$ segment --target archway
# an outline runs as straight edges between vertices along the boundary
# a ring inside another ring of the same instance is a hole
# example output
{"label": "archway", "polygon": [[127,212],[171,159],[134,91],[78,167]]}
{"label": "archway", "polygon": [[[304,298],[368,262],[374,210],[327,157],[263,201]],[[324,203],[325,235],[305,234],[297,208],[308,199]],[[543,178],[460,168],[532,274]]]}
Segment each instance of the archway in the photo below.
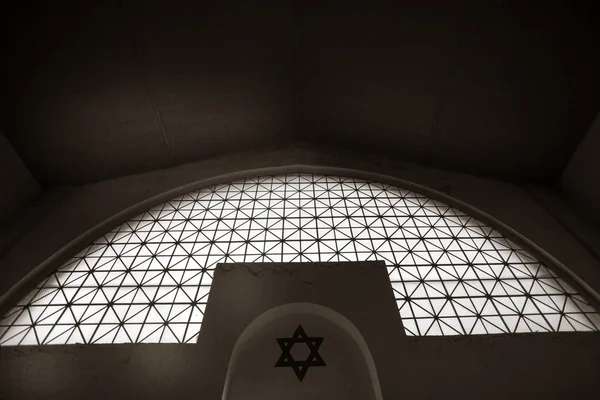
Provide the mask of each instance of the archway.
{"label": "archway", "polygon": [[[268,310],[254,320],[239,337],[233,349],[230,361],[222,399],[231,400],[242,398],[276,399],[279,394],[286,394],[288,398],[370,399],[381,400],[382,395],[374,360],[364,339],[356,327],[345,317],[332,309],[311,303],[289,303]],[[282,371],[277,380],[273,379],[273,363],[259,364],[261,359],[271,360],[275,357],[263,357],[266,349],[276,349],[271,342],[274,332],[287,332],[300,322],[308,330],[316,331],[321,335],[325,333],[329,348],[320,351],[327,360],[327,374],[320,374],[315,380],[298,381],[293,377],[291,371]]]}

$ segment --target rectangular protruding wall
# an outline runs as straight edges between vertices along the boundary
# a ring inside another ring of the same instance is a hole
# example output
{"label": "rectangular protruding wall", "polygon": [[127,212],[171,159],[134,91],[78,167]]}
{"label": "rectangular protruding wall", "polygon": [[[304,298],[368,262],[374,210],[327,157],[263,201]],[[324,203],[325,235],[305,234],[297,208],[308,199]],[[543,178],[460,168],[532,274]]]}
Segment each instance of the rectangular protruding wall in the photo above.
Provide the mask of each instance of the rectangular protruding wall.
{"label": "rectangular protruding wall", "polygon": [[40,194],[40,187],[39,185],[2,133],[0,133],[0,223],[17,211],[25,204],[33,198]]}

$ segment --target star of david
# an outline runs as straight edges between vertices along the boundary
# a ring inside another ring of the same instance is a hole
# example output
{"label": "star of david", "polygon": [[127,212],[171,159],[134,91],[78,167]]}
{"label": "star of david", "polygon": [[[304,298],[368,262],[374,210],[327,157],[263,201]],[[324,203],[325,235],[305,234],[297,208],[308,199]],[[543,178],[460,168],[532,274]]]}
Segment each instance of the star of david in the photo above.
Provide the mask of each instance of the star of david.
{"label": "star of david", "polygon": [[[300,324],[296,329],[291,338],[276,338],[277,341],[282,351],[282,353],[279,359],[275,365],[275,367],[291,367],[300,381],[303,381],[309,367],[326,366],[325,362],[318,352],[318,350],[324,339],[323,337],[308,337]],[[302,361],[295,360],[291,353],[292,347],[298,343],[306,344],[311,351],[306,360]]]}

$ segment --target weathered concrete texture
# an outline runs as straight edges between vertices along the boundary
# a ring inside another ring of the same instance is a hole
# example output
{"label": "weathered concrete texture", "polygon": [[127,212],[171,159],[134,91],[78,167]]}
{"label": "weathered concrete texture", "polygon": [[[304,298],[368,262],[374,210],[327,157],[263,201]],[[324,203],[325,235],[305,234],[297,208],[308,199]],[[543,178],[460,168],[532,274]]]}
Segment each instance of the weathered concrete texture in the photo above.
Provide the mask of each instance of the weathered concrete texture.
{"label": "weathered concrete texture", "polygon": [[292,35],[288,2],[270,1],[259,4],[152,1],[111,1],[87,3],[56,3],[24,7],[9,18],[13,42],[7,42],[5,64],[7,82],[1,81],[8,104],[1,112],[9,137],[43,186],[62,184],[82,184],[162,168],[289,138],[292,131]]}
{"label": "weathered concrete texture", "polygon": [[505,179],[538,180],[555,178],[564,167],[600,106],[595,9],[570,1],[495,1],[441,0],[356,2],[335,0],[303,1],[218,2],[158,0],[110,0],[93,2],[37,2],[6,11],[1,84],[5,105],[0,111],[6,133],[42,185],[81,184],[200,160],[212,156],[300,138],[362,150],[376,151],[441,167]]}
{"label": "weathered concrete texture", "polygon": [[[600,338],[598,334],[582,333],[554,335],[523,335],[490,337],[403,339],[402,351],[393,366],[402,398],[436,399],[442,398],[481,399],[534,398],[557,399],[595,398],[600,377]],[[142,399],[220,399],[221,392],[208,385],[217,372],[206,358],[202,345],[181,345],[158,344],[146,345],[47,346],[43,347],[0,348],[0,399],[99,399],[132,397]]]}
{"label": "weathered concrete texture", "polygon": [[40,187],[25,165],[16,153],[4,135],[0,133],[0,188],[0,223],[15,213],[28,202],[40,194]]}
{"label": "weathered concrete texture", "polygon": [[596,222],[596,224],[600,224],[600,178],[600,112],[584,139],[580,144],[571,161],[563,173],[561,181],[564,189],[570,200],[580,209],[583,214]]}
{"label": "weathered concrete texture", "polygon": [[360,6],[352,2],[319,2],[319,7],[300,7],[297,23],[300,27],[300,114],[301,133],[337,145],[342,143],[357,149],[375,149],[393,156],[414,159],[429,165],[514,180],[550,179],[560,173],[599,108],[597,71],[600,61],[596,55],[598,34],[584,7],[576,7],[569,2],[465,1],[374,2]]}
{"label": "weathered concrete texture", "polygon": [[[378,156],[343,151],[337,148],[328,148],[296,145],[282,148],[276,147],[234,154],[168,169],[106,181],[75,188],[53,209],[24,235],[0,260],[0,297],[0,302],[5,299],[8,292],[28,274],[44,263],[36,273],[40,273],[37,279],[57,267],[77,250],[132,216],[174,196],[197,188],[239,177],[245,177],[278,172],[312,172],[342,174],[402,185],[404,180],[444,193],[489,215],[523,235],[566,266],[596,291],[600,293],[600,264],[572,234],[586,234],[582,230],[569,232],[542,206],[525,191],[513,184],[423,167]],[[28,284],[35,284],[35,277]]]}
{"label": "weathered concrete texture", "polygon": [[[412,338],[401,334],[400,320],[392,305],[384,299],[389,294],[377,289],[377,265],[372,266],[374,274],[361,274],[356,268],[368,268],[370,263],[340,264],[334,265],[308,265],[288,264],[287,271],[276,265],[227,266],[228,271],[217,274],[200,337],[197,345],[102,345],[82,346],[0,347],[0,399],[90,398],[95,399],[134,397],[148,399],[220,399],[232,349],[242,331],[257,317],[276,304],[304,301],[319,302],[339,311],[353,322],[365,339],[373,356],[381,384],[384,398],[394,399],[407,398],[430,399],[449,398],[473,399],[594,398],[600,376],[600,333],[532,334],[489,336]],[[382,313],[373,314],[369,307],[380,304]],[[353,292],[357,283],[361,286],[362,293]],[[234,290],[240,285],[247,287],[249,291]],[[394,322],[386,321],[392,315],[386,311],[393,312]]]}

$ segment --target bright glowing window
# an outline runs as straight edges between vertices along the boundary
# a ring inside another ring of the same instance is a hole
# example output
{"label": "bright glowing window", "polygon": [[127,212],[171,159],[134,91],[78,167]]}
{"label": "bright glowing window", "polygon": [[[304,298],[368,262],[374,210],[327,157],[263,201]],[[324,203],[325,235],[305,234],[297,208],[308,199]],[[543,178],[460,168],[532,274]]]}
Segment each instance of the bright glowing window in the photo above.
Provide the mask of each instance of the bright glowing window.
{"label": "bright glowing window", "polygon": [[254,178],[209,187],[178,197],[132,219],[98,239],[42,282],[0,320],[0,345],[90,343],[194,343],[200,330],[216,264],[226,262],[310,262],[383,260],[386,264],[402,321],[408,335],[448,335],[526,332],[593,331],[600,329],[600,317],[585,299],[562,279],[524,250],[493,229],[460,211],[417,193],[392,186],[350,178],[305,174],[292,174]]}

